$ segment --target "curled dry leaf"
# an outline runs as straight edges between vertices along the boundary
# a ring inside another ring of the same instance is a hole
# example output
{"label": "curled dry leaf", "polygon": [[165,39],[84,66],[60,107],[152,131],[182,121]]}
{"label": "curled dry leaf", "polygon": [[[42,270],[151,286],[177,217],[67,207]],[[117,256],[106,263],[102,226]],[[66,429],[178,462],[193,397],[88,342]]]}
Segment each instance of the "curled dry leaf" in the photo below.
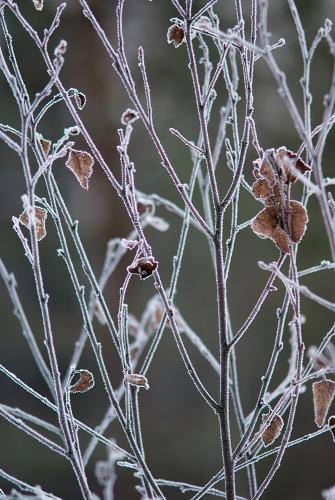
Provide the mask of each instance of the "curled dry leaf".
{"label": "curled dry leaf", "polygon": [[[45,221],[46,221],[47,216],[47,212],[48,211],[43,208],[39,207],[35,207],[35,220],[37,240],[39,241],[43,239],[46,235]],[[28,214],[26,210],[24,210],[20,216],[19,219],[20,223],[26,227],[29,228],[29,219]]]}
{"label": "curled dry leaf", "polygon": [[169,44],[173,43],[174,47],[176,48],[180,46],[183,42],[185,38],[185,34],[183,28],[175,24],[173,24],[173,25],[169,27],[167,34],[167,40]]}
{"label": "curled dry leaf", "polygon": [[330,416],[328,420],[328,426],[330,427],[330,431],[332,434],[333,441],[335,442],[335,416],[333,415],[334,416]]}
{"label": "curled dry leaf", "polygon": [[132,123],[136,121],[139,117],[139,116],[138,112],[132,109],[129,108],[125,111],[124,111],[121,117],[121,122],[123,125],[127,125]]}
{"label": "curled dry leaf", "polygon": [[89,187],[88,182],[93,172],[93,168],[94,160],[92,156],[88,152],[77,150],[71,149],[68,158],[66,162],[66,167],[70,169],[74,174],[83,188],[86,189]]}
{"label": "curled dry leaf", "polygon": [[83,393],[93,388],[94,384],[94,379],[93,374],[89,371],[85,369],[80,369],[82,370],[77,370],[76,373],[79,374],[79,380],[74,384],[70,386],[70,392],[75,393]]}
{"label": "curled dry leaf", "polygon": [[125,378],[129,384],[134,386],[143,387],[147,390],[149,389],[149,386],[147,378],[145,376],[138,374],[127,374],[125,377]]}
{"label": "curled dry leaf", "polygon": [[145,279],[152,275],[152,274],[156,269],[158,265],[158,261],[156,261],[152,256],[150,257],[140,258],[135,261],[132,265],[127,268],[128,272],[132,273],[133,274],[138,274],[140,277],[140,279]]}
{"label": "curled dry leaf", "polygon": [[335,382],[329,379],[325,379],[318,382],[314,382],[312,386],[313,396],[314,413],[315,417],[315,422],[318,427],[322,427],[324,424],[331,404],[334,398],[335,394]]}
{"label": "curled dry leaf", "polygon": [[[280,435],[283,425],[283,421],[280,415],[276,414],[275,414],[268,425],[264,431],[262,435],[262,439],[264,446],[268,446],[274,442],[276,438]],[[262,421],[264,422],[269,414],[265,414],[263,415],[262,416]]]}
{"label": "curled dry leaf", "polygon": [[75,100],[78,108],[80,110],[82,110],[86,104],[86,96],[84,93],[80,92],[76,92],[74,95]]}

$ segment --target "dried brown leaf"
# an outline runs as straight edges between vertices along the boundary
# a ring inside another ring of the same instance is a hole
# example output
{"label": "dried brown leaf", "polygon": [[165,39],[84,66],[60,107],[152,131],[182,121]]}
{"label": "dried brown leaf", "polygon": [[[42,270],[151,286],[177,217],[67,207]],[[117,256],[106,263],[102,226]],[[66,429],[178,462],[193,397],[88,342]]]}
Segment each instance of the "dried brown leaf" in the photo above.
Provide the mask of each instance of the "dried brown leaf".
{"label": "dried brown leaf", "polygon": [[252,186],[252,192],[253,196],[257,199],[265,202],[271,195],[271,190],[268,185],[267,181],[264,179],[257,179]]}
{"label": "dried brown leaf", "polygon": [[[43,208],[39,207],[35,207],[35,220],[37,240],[39,241],[43,239],[46,235],[45,221],[46,221],[47,216],[47,212],[48,211]],[[20,216],[19,219],[20,223],[26,227],[29,228],[29,219],[28,214],[26,210],[24,210]]]}
{"label": "dried brown leaf", "polygon": [[251,226],[252,230],[259,236],[263,238],[272,238],[274,231],[278,224],[277,210],[273,207],[267,207],[257,214],[257,215],[253,220]]}
{"label": "dried brown leaf", "polygon": [[318,382],[314,382],[312,386],[313,396],[314,413],[315,417],[315,422],[318,427],[322,427],[324,425],[328,411],[333,400],[335,395],[335,382],[329,379],[325,379]]}
{"label": "dried brown leaf", "polygon": [[[275,414],[264,431],[262,435],[262,439],[264,446],[268,446],[274,442],[280,434],[284,423],[280,415],[276,414]],[[262,415],[262,421],[264,422],[269,414],[264,414],[266,415]]]}
{"label": "dried brown leaf", "polygon": [[135,386],[140,387],[144,387],[147,391],[149,388],[149,386],[147,378],[145,376],[138,374],[127,374],[125,377],[125,378],[129,384]]}
{"label": "dried brown leaf", "polygon": [[156,269],[158,265],[158,262],[152,257],[147,257],[149,258],[144,257],[146,258],[142,258],[136,260],[130,267],[129,265],[127,269],[130,273],[139,275],[141,279],[145,279],[152,275],[152,274]]}
{"label": "dried brown leaf", "polygon": [[283,252],[288,253],[289,253],[289,237],[287,233],[279,226],[277,226],[274,231],[273,234],[272,238],[277,247]]}
{"label": "dried brown leaf", "polygon": [[285,176],[287,184],[289,182],[294,183],[298,178],[291,172],[293,171],[292,167],[295,167],[299,172],[303,174],[312,170],[310,166],[306,164],[303,160],[294,153],[286,148],[287,147],[282,146],[276,150],[275,155],[275,159],[277,163],[282,170]]}
{"label": "dried brown leaf", "polygon": [[262,178],[266,180],[270,188],[272,187],[278,182],[275,173],[272,168],[271,166],[266,159],[263,159],[260,169],[260,173],[262,177]]}
{"label": "dried brown leaf", "polygon": [[183,42],[185,38],[185,36],[184,29],[175,24],[171,26],[170,26],[167,33],[167,40],[169,44],[173,43],[174,47],[176,48],[180,46]]}
{"label": "dried brown leaf", "polygon": [[75,393],[82,393],[87,391],[94,387],[94,379],[93,374],[89,371],[85,369],[82,369],[75,372],[79,374],[79,380],[74,384],[70,386],[70,392]]}
{"label": "dried brown leaf", "polygon": [[84,93],[80,92],[76,92],[74,96],[77,106],[79,110],[82,110],[86,104],[86,96]]}
{"label": "dried brown leaf", "polygon": [[138,112],[132,109],[129,108],[125,111],[124,111],[121,117],[121,123],[124,125],[130,124],[137,120],[139,117],[139,116]]}
{"label": "dried brown leaf", "polygon": [[88,181],[91,176],[93,172],[93,168],[94,160],[92,156],[88,152],[77,150],[71,149],[68,158],[66,162],[66,166],[72,171],[78,180],[80,184],[84,189],[88,189]]}
{"label": "dried brown leaf", "polygon": [[290,205],[292,210],[291,219],[291,237],[293,242],[298,243],[302,238],[305,232],[307,223],[308,221],[308,217],[307,212],[305,208],[300,202],[296,201],[291,201]]}

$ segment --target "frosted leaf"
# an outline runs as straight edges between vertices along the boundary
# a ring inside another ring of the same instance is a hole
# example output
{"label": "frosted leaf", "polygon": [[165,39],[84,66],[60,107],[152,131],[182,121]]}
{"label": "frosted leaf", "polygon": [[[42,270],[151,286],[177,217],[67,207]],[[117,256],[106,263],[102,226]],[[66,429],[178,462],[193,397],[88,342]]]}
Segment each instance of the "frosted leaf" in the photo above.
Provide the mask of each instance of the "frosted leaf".
{"label": "frosted leaf", "polygon": [[274,231],[277,226],[278,222],[277,212],[274,207],[265,207],[253,220],[251,226],[252,230],[259,236],[263,238],[272,238]]}
{"label": "frosted leaf", "polygon": [[287,183],[291,182],[292,183],[296,181],[297,177],[293,173],[293,167],[303,174],[312,170],[310,166],[306,164],[303,160],[294,153],[283,146],[276,150],[275,155],[275,160],[285,176]]}
{"label": "frosted leaf", "polygon": [[[45,220],[46,222],[47,215],[47,211],[43,208],[39,207],[35,207],[35,220],[37,240],[39,241],[43,239],[46,235]],[[19,219],[20,223],[26,227],[29,228],[29,219],[28,215],[27,210],[24,210],[20,216]]]}
{"label": "frosted leaf", "polygon": [[127,374],[125,377],[125,378],[129,384],[134,386],[143,387],[147,390],[149,389],[149,386],[147,378],[145,376],[137,374]]}
{"label": "frosted leaf", "polygon": [[184,29],[175,24],[173,24],[173,25],[169,27],[167,34],[167,40],[169,44],[173,43],[174,47],[176,48],[180,46],[183,42],[185,38],[185,36]]}
{"label": "frosted leaf", "polygon": [[304,234],[306,229],[306,225],[308,221],[308,217],[307,212],[304,206],[300,202],[296,201],[291,201],[290,205],[292,210],[291,221],[291,236],[293,242],[298,243],[302,238]]}
{"label": "frosted leaf", "polygon": [[90,153],[83,151],[71,149],[68,158],[66,162],[66,167],[70,169],[74,174],[78,180],[80,184],[84,189],[88,189],[89,186],[88,181],[91,176],[93,172],[93,168],[94,160]]}
{"label": "frosted leaf", "polygon": [[252,193],[255,198],[264,201],[271,196],[271,191],[266,180],[264,179],[257,179],[252,186]]}
{"label": "frosted leaf", "polygon": [[140,277],[140,279],[145,279],[152,275],[152,274],[156,269],[158,265],[158,262],[152,257],[145,258],[141,258],[136,260],[132,265],[127,268],[128,272],[132,273],[133,274],[138,274]]}
{"label": "frosted leaf", "polygon": [[[262,435],[262,440],[265,447],[268,446],[274,442],[280,434],[284,424],[283,420],[280,415],[276,414],[275,414],[264,431]],[[266,415],[262,415],[262,421],[264,422],[269,414],[264,414]]]}
{"label": "frosted leaf", "polygon": [[139,117],[139,116],[138,112],[132,109],[129,108],[125,111],[124,111],[121,117],[121,123],[124,125],[130,124],[137,120]]}
{"label": "frosted leaf", "polygon": [[80,92],[76,92],[74,95],[74,96],[78,109],[81,110],[83,109],[86,103],[86,96],[84,93]]}
{"label": "frosted leaf", "polygon": [[93,388],[94,384],[94,379],[93,374],[89,371],[85,369],[82,369],[75,372],[79,374],[79,380],[74,384],[70,386],[70,392],[73,393],[83,393]]}
{"label": "frosted leaf", "polygon": [[314,413],[315,417],[315,422],[318,427],[322,427],[324,425],[328,411],[333,400],[335,395],[335,382],[331,380],[327,379],[318,382],[314,382],[312,386],[313,396]]}
{"label": "frosted leaf", "polygon": [[267,182],[270,187],[272,187],[277,183],[277,179],[275,173],[272,168],[268,161],[264,159],[262,163],[259,171],[261,175]]}
{"label": "frosted leaf", "polygon": [[274,231],[272,237],[273,240],[276,245],[282,252],[289,253],[289,237],[287,233],[279,226],[277,226]]}

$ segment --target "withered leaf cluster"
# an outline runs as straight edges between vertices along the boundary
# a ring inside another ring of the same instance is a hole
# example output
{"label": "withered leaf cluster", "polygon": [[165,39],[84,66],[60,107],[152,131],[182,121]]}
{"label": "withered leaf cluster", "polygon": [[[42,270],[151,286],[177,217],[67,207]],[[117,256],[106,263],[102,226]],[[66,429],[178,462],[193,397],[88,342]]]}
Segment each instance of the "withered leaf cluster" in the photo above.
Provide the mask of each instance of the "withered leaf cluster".
{"label": "withered leaf cluster", "polygon": [[[46,235],[45,221],[46,221],[47,216],[47,212],[48,211],[43,208],[39,207],[35,207],[35,220],[37,240],[39,241],[43,239]],[[24,210],[21,214],[19,218],[20,223],[26,227],[29,228],[29,219],[28,215],[27,210]]]}
{"label": "withered leaf cluster", "polygon": [[[256,180],[252,187],[252,193],[254,197],[265,205],[265,208],[259,212],[253,220],[251,226],[253,231],[259,236],[263,238],[270,238],[282,252],[289,253],[290,242],[298,243],[301,239],[305,231],[308,220],[308,216],[305,208],[300,202],[293,200],[289,200],[289,186],[297,180],[295,169],[302,174],[312,170],[302,159],[284,147],[281,147],[274,151],[270,150],[265,152],[263,159],[257,159],[254,163],[254,169],[253,173]],[[273,161],[270,164],[269,157],[270,155]]]}
{"label": "withered leaf cluster", "polygon": [[77,371],[79,375],[79,380],[74,384],[70,386],[70,392],[73,393],[83,393],[89,390],[90,389],[94,386],[94,379],[93,374],[89,371],[85,369],[82,369]]}

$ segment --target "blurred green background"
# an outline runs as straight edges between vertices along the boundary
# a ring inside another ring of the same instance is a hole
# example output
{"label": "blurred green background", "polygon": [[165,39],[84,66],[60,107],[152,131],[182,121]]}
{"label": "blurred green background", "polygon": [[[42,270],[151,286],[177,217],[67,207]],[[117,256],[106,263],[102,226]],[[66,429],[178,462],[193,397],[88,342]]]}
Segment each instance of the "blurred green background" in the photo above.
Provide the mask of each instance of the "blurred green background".
{"label": "blurred green background", "polygon": [[[194,388],[184,369],[171,332],[167,329],[148,375],[151,390],[143,392],[140,399],[144,442],[148,463],[155,476],[203,485],[221,466],[221,458],[217,421]],[[199,130],[185,46],[175,49],[166,43],[166,32],[176,12],[167,0],[127,0],[124,13],[126,50],[137,84],[141,89],[141,79],[137,65],[137,46],[143,45],[152,94],[154,118],[160,138],[178,174],[184,182],[188,182],[192,164],[187,148],[169,133],[169,127],[176,127],[188,138],[196,141]],[[78,1],[70,0],[65,10],[60,27],[51,40],[50,51],[64,38],[69,43],[62,75],[63,85],[80,89],[88,96],[82,117],[113,173],[119,178],[120,168],[117,150],[120,116],[130,103],[96,35],[82,14]],[[94,271],[99,275],[108,239],[126,236],[131,228],[120,200],[97,164],[87,193],[60,160],[53,168],[73,218],[80,221],[79,229]],[[9,270],[14,272],[18,283],[18,291],[42,352],[46,354],[43,344],[43,332],[32,273],[16,235],[11,226],[11,217],[21,214],[25,185],[21,167],[14,153],[1,143],[0,221],[1,229],[1,256]],[[0,467],[23,480],[69,500],[81,498],[70,465],[1,419]],[[176,301],[186,320],[217,356],[215,280],[206,240],[192,229],[186,248]],[[334,466],[335,448],[331,436],[324,436],[288,450],[281,467],[263,499],[321,499],[320,491],[335,484]],[[82,325],[79,308],[63,262],[56,256],[57,236],[50,219],[47,223],[48,237],[39,244],[46,289],[50,296],[50,310],[60,368],[64,374]],[[229,302],[233,327],[236,332],[248,315],[265,283],[267,274],[259,269],[257,262],[276,260],[277,252],[270,240],[260,240],[248,228],[238,235],[229,284]],[[276,308],[282,304],[283,288],[278,283],[278,291],[270,296],[263,310],[237,349],[242,404],[246,414],[252,410],[271,351],[276,327]],[[295,151],[301,144],[265,62],[257,61],[255,72],[255,117],[260,143],[264,149],[284,145]],[[4,286],[0,284],[1,362],[39,392],[48,395],[22,335]],[[302,64],[296,33],[286,0],[270,2],[269,28],[275,41],[284,36],[287,45],[274,53],[284,71],[300,111],[303,107],[301,87]],[[148,193],[156,192],[182,205],[142,125],[137,121],[130,146],[131,160],[135,162],[137,188]],[[13,36],[17,58],[31,95],[41,89],[48,79],[44,65],[29,36],[9,14],[8,25]],[[317,202],[311,199],[309,210],[310,225],[297,254],[299,270],[331,257]],[[98,425],[107,408],[105,393],[90,349],[86,347],[80,366],[92,370],[97,380],[94,390],[73,399],[73,413],[92,426]],[[152,228],[146,231],[157,259],[164,284],[168,284],[181,226],[179,218],[159,207],[156,213],[170,222],[169,232],[159,233]],[[312,127],[321,122],[323,109],[323,96],[329,88],[333,65],[327,44],[322,42],[312,65]],[[334,320],[333,314],[303,297],[302,311],[306,319],[303,331],[306,347],[319,342]],[[296,1],[310,43],[326,17],[334,20],[334,0]],[[22,408],[55,423],[54,415],[0,374],[1,402]],[[55,141],[62,135],[63,128],[73,124],[63,105],[59,105],[42,121],[40,133]],[[127,301],[131,312],[138,317],[154,291],[151,279],[144,282],[133,279],[129,287]],[[311,389],[309,385],[300,400],[293,438],[314,431]],[[31,2],[24,0],[17,3],[39,33],[50,23],[59,1],[48,0],[41,14],[34,10]],[[115,0],[98,0],[90,4],[110,38],[115,41]],[[302,283],[329,300],[335,301],[334,279],[330,270],[303,279]],[[0,122],[20,127],[18,113],[5,81],[0,78]],[[128,252],[110,280],[106,295],[114,317],[117,310],[118,292],[132,257]],[[114,388],[121,382],[121,371],[106,331],[97,325],[98,336],[102,343]],[[134,489],[135,482],[127,469],[118,468],[118,478],[115,488],[115,500],[140,498]],[[217,397],[218,380],[190,344],[190,354],[211,393]],[[219,0],[216,9],[222,22],[221,30],[236,25],[233,0]],[[251,219],[262,207],[248,195],[241,193],[240,222]],[[104,448],[99,445],[88,466],[88,478],[93,490],[100,496],[101,490],[94,477],[94,463],[106,457]],[[324,158],[324,176],[334,176],[334,135],[331,131]],[[289,331],[285,328],[285,342],[272,388],[286,375]],[[227,100],[225,86],[219,81],[211,131],[214,142],[219,107]],[[230,181],[223,152],[218,167],[219,184],[226,187]],[[113,423],[106,435],[127,446],[118,425]],[[257,157],[251,146],[246,165],[246,179],[252,180],[252,161]],[[259,482],[271,465],[272,458],[257,465]],[[239,474],[239,494],[248,495],[246,473]],[[190,498],[173,489],[166,491],[168,499]],[[0,479],[0,487],[8,494],[12,486]],[[251,0],[242,1],[248,19]],[[75,147],[86,148],[83,140],[78,138]],[[83,450],[88,441],[87,436],[81,435]],[[38,195],[46,193],[41,182]],[[238,106],[242,118],[244,101]],[[204,3],[193,2],[197,9]],[[6,46],[1,35],[2,50]]]}

